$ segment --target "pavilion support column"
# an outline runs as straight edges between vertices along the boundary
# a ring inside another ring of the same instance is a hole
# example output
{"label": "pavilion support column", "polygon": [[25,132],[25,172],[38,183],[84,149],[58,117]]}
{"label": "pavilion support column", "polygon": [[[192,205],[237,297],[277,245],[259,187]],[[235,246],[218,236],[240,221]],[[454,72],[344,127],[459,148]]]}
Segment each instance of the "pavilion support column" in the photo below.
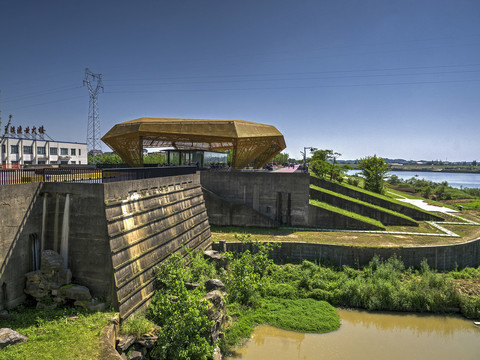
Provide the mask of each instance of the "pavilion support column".
{"label": "pavilion support column", "polygon": [[235,140],[233,141],[232,156],[232,160],[231,169],[236,169],[237,161],[238,148],[237,150],[238,145],[237,140]]}
{"label": "pavilion support column", "polygon": [[143,138],[144,137],[140,136],[139,137],[138,154],[137,154],[139,157],[139,161],[140,167],[142,167],[144,166],[143,161]]}

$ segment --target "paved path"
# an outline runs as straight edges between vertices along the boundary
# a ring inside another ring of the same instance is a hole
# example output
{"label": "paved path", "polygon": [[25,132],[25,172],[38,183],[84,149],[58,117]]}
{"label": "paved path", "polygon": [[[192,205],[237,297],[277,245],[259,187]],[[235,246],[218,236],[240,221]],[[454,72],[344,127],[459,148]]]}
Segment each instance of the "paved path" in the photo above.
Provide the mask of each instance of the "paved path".
{"label": "paved path", "polygon": [[439,206],[429,204],[424,201],[420,199],[416,199],[400,198],[402,199],[397,199],[397,200],[411,204],[420,208],[424,210],[433,212],[452,213],[457,213],[458,211],[450,208]]}
{"label": "paved path", "polygon": [[274,172],[291,173],[295,172],[298,169],[299,165],[295,165],[292,169],[292,167],[283,167],[277,170],[274,170]]}

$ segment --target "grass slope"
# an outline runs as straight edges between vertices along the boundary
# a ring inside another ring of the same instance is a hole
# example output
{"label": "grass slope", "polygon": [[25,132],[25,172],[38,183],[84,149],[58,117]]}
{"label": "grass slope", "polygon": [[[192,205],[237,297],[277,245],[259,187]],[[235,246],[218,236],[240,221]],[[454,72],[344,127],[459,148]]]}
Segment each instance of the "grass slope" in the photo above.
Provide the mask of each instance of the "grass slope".
{"label": "grass slope", "polygon": [[310,205],[316,206],[327,210],[333,212],[364,222],[378,227],[382,229],[385,229],[384,225],[380,221],[355,213],[345,210],[317,200],[310,199],[309,202]]}
{"label": "grass slope", "polygon": [[351,197],[325,189],[319,187],[314,185],[310,185],[310,188],[314,189],[314,190],[322,192],[349,201],[374,209],[399,217],[406,219],[410,221],[415,222],[415,220],[408,216],[394,211],[392,210],[368,203]]}
{"label": "grass slope", "polygon": [[[360,187],[355,186],[344,183],[340,183],[327,180],[328,179],[323,179],[323,180],[335,183],[336,184],[352,190],[366,194],[395,204],[414,209],[418,211],[432,215],[435,215],[430,212],[421,209],[413,205],[403,202],[400,201],[392,197],[385,195],[372,192],[364,189]],[[385,190],[390,191],[390,188]],[[402,195],[406,198],[408,196]],[[315,177],[313,174],[310,175]]]}

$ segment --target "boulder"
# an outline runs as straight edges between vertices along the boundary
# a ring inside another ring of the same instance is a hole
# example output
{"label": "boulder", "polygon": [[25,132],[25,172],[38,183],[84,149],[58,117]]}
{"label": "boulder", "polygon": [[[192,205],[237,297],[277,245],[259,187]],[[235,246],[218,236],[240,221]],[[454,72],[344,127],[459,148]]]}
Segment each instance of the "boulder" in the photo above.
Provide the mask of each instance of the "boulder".
{"label": "boulder", "polygon": [[117,345],[117,349],[121,351],[122,352],[126,352],[131,345],[133,345],[136,340],[136,337],[132,335],[120,335],[119,338]]}
{"label": "boulder", "polygon": [[205,282],[205,287],[207,291],[218,290],[224,291],[225,290],[225,286],[221,280],[217,279],[211,279]]}
{"label": "boulder", "polygon": [[47,274],[51,273],[52,271],[56,271],[60,270],[64,268],[64,264],[63,257],[55,251],[51,250],[46,250],[42,252],[41,261],[41,271]]}
{"label": "boulder", "polygon": [[209,338],[211,343],[217,342],[223,335],[222,331],[222,327],[225,321],[226,317],[226,308],[224,299],[222,294],[219,290],[215,290],[206,294],[203,299],[209,301],[210,303],[207,314],[209,320],[213,321],[213,324],[209,330]]}
{"label": "boulder", "polygon": [[27,337],[11,329],[7,328],[3,328],[1,329],[0,330],[0,349],[5,347],[9,345],[13,345],[24,342],[28,341]]}
{"label": "boulder", "polygon": [[0,320],[8,321],[12,321],[13,319],[12,315],[6,310],[1,310],[0,313]]}
{"label": "boulder", "polygon": [[216,261],[215,260],[219,261],[222,260],[222,256],[218,251],[214,250],[208,250],[204,251],[204,258]]}
{"label": "boulder", "polygon": [[185,285],[185,286],[187,289],[188,290],[194,290],[199,287],[199,284],[195,283],[186,282]]}
{"label": "boulder", "polygon": [[73,284],[75,285],[70,285],[66,287],[58,289],[58,295],[62,297],[77,301],[90,300],[92,297],[88,288],[84,286]]}
{"label": "boulder", "polygon": [[154,347],[158,339],[158,336],[151,334],[145,334],[136,340],[136,344],[148,350]]}

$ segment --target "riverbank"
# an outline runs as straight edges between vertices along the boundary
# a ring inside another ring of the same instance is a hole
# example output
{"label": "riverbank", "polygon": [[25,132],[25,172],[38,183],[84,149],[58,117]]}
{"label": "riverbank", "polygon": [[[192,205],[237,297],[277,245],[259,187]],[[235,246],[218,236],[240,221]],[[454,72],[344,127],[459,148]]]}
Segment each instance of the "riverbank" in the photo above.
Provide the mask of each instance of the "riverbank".
{"label": "riverbank", "polygon": [[366,360],[387,358],[391,360],[420,359],[448,360],[458,358],[465,360],[476,360],[480,358],[480,348],[478,344],[479,329],[474,327],[472,322],[456,316],[421,314],[370,312],[362,310],[336,309],[343,323],[339,330],[328,334],[309,334],[287,331],[269,326],[260,326],[256,328],[245,345],[235,349],[234,354],[226,359],[259,360],[265,359],[286,360],[314,360],[319,358],[333,360],[349,359]]}

